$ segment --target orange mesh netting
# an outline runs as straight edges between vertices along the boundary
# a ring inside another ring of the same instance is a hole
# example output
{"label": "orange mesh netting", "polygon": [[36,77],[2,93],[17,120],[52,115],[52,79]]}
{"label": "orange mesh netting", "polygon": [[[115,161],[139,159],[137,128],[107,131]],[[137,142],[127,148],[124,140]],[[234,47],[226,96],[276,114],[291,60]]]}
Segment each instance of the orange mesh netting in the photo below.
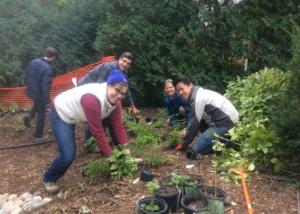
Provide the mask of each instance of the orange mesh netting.
{"label": "orange mesh netting", "polygon": [[[88,72],[99,64],[115,60],[117,59],[113,56],[107,56],[102,58],[97,62],[75,70],[66,73],[58,76],[54,78],[52,84],[50,93],[51,101],[57,95],[62,92],[72,87],[73,87],[72,78],[76,77],[78,80]],[[30,98],[26,94],[26,87],[0,87],[0,109],[22,109],[31,107],[33,103]]]}

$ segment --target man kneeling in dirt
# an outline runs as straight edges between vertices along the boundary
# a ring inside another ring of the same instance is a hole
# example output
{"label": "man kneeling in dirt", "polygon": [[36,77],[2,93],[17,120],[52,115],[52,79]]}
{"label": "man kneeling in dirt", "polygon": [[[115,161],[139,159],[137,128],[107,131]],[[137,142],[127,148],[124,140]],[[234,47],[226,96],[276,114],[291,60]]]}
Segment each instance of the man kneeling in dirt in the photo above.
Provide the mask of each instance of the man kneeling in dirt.
{"label": "man kneeling in dirt", "polygon": [[[55,99],[50,111],[50,119],[53,132],[55,138],[58,146],[59,154],[53,161],[47,170],[44,174],[43,181],[44,186],[47,191],[53,193],[59,191],[59,187],[56,182],[63,176],[75,158],[76,153],[75,132],[75,124],[79,122],[87,122],[100,147],[101,151],[104,156],[110,156],[112,152],[112,149],[105,136],[103,125],[103,120],[107,119],[110,127],[112,130],[119,144],[127,144],[128,142],[127,134],[123,124],[121,113],[121,108],[120,103],[127,93],[128,87],[128,83],[126,75],[118,69],[114,69],[111,74],[106,83],[92,83],[83,85],[66,91],[58,95]],[[125,153],[130,154],[128,148]]]}
{"label": "man kneeling in dirt", "polygon": [[[176,89],[179,95],[183,97],[186,101],[187,100],[190,107],[191,115],[186,131],[182,139],[183,143],[177,145],[176,150],[183,150],[188,148],[190,144],[190,151],[193,155],[192,159],[195,159],[195,154],[199,154],[203,155],[213,153],[213,141],[217,135],[221,136],[228,132],[234,125],[239,120],[239,116],[238,112],[230,101],[222,95],[216,92],[202,88],[198,86],[194,86],[189,78],[185,77],[179,77],[175,82]],[[200,130],[200,121],[204,120],[208,127],[199,137],[194,138]],[[188,152],[187,157],[191,158],[189,154]],[[194,143],[190,143],[194,140]]]}

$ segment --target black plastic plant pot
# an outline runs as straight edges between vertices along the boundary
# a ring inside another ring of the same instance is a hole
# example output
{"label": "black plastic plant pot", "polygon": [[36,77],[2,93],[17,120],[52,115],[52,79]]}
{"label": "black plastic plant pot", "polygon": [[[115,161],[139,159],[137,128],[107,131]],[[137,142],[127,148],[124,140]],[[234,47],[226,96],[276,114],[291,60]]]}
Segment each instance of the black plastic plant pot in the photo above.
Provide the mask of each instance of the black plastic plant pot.
{"label": "black plastic plant pot", "polygon": [[141,180],[147,182],[153,180],[153,175],[151,171],[143,168],[142,170],[141,168],[141,173],[140,178]]}
{"label": "black plastic plant pot", "polygon": [[203,186],[201,190],[202,194],[206,196],[207,197],[209,201],[215,200],[219,200],[223,201],[226,206],[231,204],[230,198],[228,197],[227,193],[219,188],[212,186]]}
{"label": "black plastic plant pot", "polygon": [[[140,201],[137,202],[137,213],[140,214],[168,214],[168,206],[166,202],[161,198],[154,197],[152,196],[148,196],[150,197],[146,197],[138,200]],[[152,203],[158,206],[159,208],[159,210],[157,211],[147,211],[146,209],[147,205],[151,204]]]}
{"label": "black plastic plant pot", "polygon": [[180,193],[179,189],[170,185],[164,185],[166,186],[161,186],[155,193],[155,195],[156,197],[164,199],[167,202],[168,206],[168,211],[170,210],[172,213],[177,211],[179,208],[180,197]]}
{"label": "black plastic plant pot", "polygon": [[188,195],[184,195],[181,200],[181,205],[184,210],[184,213],[187,214],[191,214],[196,213],[198,214],[203,213],[207,213],[208,209],[208,201],[206,197],[204,195],[200,194],[190,194]]}

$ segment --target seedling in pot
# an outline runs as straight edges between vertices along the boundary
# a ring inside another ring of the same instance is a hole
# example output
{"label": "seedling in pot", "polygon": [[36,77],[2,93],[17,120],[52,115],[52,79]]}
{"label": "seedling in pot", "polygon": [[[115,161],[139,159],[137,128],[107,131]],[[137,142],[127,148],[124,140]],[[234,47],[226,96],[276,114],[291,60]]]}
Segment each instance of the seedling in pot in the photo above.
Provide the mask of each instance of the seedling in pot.
{"label": "seedling in pot", "polygon": [[[151,200],[149,204],[142,204],[144,205],[143,209],[146,211],[151,212],[156,212],[160,210],[160,207],[156,204],[155,204],[154,200]],[[159,181],[155,180],[153,181],[152,181],[148,183],[147,184],[148,192],[152,195],[154,195],[154,192],[160,187],[158,182]]]}
{"label": "seedling in pot", "polygon": [[197,193],[199,192],[199,185],[198,181],[193,180],[190,176],[186,175],[182,175],[175,173],[177,172],[172,172],[171,175],[170,182],[169,184],[173,186],[175,186],[181,189],[182,193],[182,194],[186,194]]}

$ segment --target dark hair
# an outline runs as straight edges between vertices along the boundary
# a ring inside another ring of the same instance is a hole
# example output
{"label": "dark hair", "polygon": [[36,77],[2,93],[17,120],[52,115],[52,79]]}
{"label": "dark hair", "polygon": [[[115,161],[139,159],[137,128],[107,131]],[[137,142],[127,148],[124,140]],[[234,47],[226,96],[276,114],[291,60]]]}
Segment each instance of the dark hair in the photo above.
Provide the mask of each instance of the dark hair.
{"label": "dark hair", "polygon": [[175,78],[174,83],[175,86],[180,82],[184,84],[184,85],[188,85],[192,84],[192,82],[190,78],[186,76],[179,76]]}
{"label": "dark hair", "polygon": [[46,50],[46,57],[51,58],[56,56],[57,54],[57,50],[56,49],[52,47],[48,47]]}
{"label": "dark hair", "polygon": [[133,60],[133,54],[130,52],[123,52],[120,57],[121,58],[126,58],[130,60]]}

